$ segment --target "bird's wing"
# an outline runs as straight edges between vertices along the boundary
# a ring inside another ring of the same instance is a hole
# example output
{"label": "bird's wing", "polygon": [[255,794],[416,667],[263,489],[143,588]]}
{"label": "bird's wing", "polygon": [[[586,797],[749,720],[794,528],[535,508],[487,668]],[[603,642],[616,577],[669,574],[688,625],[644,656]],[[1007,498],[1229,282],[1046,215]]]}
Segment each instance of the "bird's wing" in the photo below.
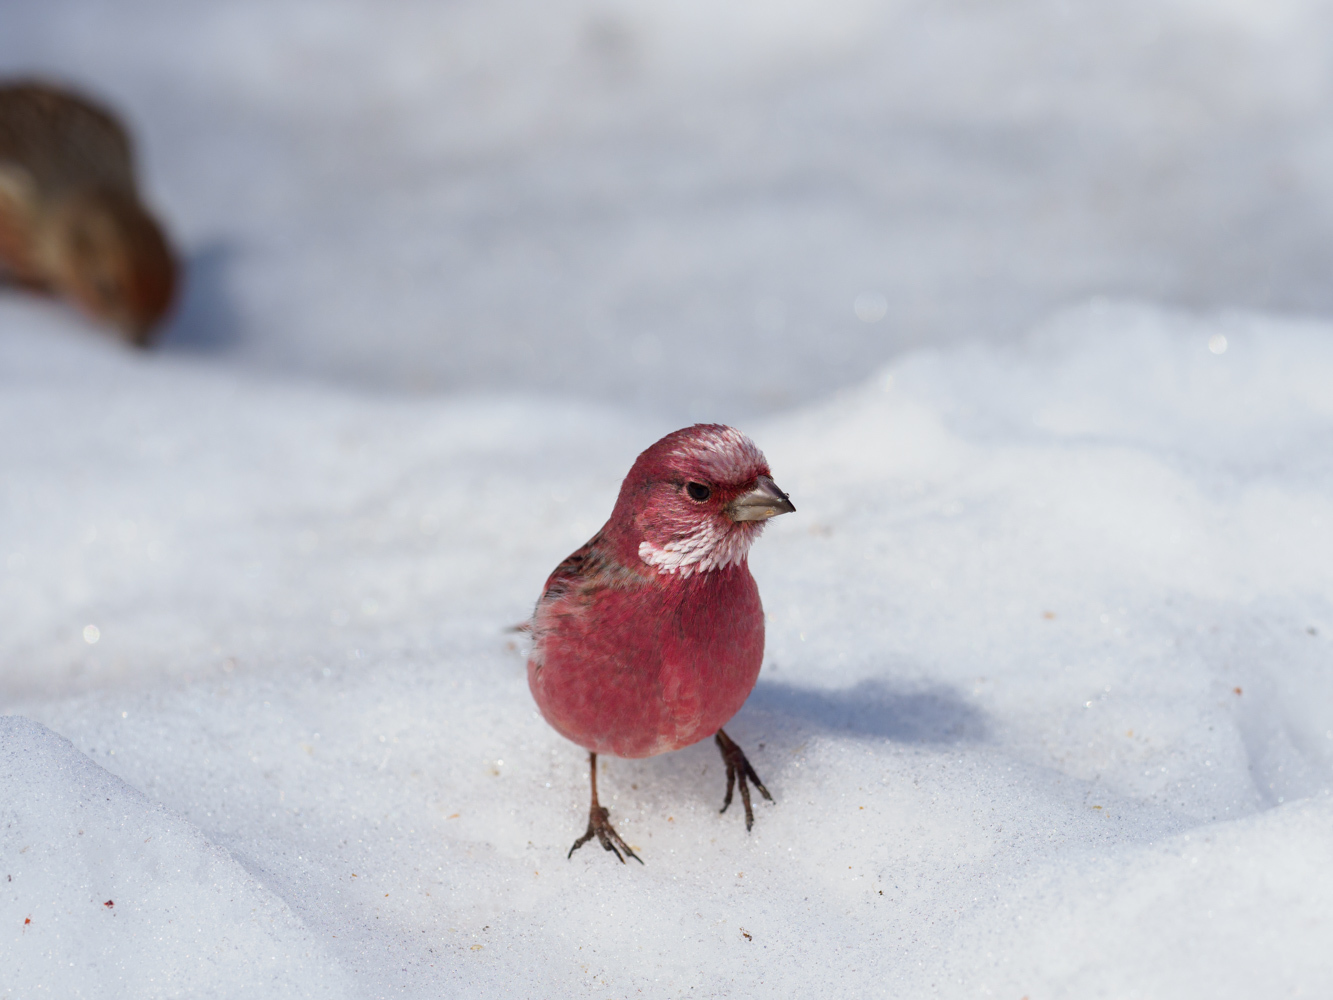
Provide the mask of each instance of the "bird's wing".
{"label": "bird's wing", "polygon": [[77,95],[38,82],[0,86],[0,162],[22,166],[32,177],[45,199],[70,189],[97,187],[130,193],[135,191],[132,149],[128,135],[111,112]]}
{"label": "bird's wing", "polygon": [[550,575],[534,612],[533,631],[540,634],[543,622],[555,617],[576,613],[591,602],[597,593],[610,589],[630,589],[646,585],[651,580],[650,571],[642,565],[626,566],[617,558],[600,531],[587,543],[562,561]]}
{"label": "bird's wing", "polygon": [[10,283],[36,288],[41,287],[40,269],[34,259],[32,235],[36,193],[32,179],[26,170],[0,160],[0,283]]}

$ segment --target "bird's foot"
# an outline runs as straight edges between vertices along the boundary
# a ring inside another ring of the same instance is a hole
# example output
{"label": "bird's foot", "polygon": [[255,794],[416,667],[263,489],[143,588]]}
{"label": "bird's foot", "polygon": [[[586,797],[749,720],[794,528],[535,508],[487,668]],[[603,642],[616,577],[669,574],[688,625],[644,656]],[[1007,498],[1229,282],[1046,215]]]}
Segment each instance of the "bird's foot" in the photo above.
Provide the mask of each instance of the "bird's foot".
{"label": "bird's foot", "polygon": [[744,806],[747,832],[751,830],[754,819],[748,782],[752,782],[766,800],[773,802],[773,798],[765,787],[740,747],[727,736],[724,731],[719,730],[715,736],[715,740],[721,751],[726,768],[727,787],[722,808],[720,812],[724,813],[732,802],[734,786],[739,783],[742,801]]}
{"label": "bird's foot", "polygon": [[613,852],[621,862],[626,863],[621,851],[643,864],[643,862],[619,835],[609,821],[609,810],[595,804],[590,811],[589,822],[586,832],[574,842],[566,858],[572,858],[572,854],[595,836],[606,851]]}

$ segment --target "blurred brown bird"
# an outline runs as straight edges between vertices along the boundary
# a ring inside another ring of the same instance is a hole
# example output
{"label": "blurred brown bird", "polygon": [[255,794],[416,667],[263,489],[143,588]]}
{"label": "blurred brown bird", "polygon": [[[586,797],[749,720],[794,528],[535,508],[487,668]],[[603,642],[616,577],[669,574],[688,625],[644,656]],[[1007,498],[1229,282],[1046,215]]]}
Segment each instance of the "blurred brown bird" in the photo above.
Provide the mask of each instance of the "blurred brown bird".
{"label": "blurred brown bird", "polygon": [[36,81],[0,83],[0,272],[19,285],[71,300],[94,319],[113,325],[129,343],[146,347],[172,301],[178,267],[161,229],[138,199],[130,139],[111,112],[71,92]]}

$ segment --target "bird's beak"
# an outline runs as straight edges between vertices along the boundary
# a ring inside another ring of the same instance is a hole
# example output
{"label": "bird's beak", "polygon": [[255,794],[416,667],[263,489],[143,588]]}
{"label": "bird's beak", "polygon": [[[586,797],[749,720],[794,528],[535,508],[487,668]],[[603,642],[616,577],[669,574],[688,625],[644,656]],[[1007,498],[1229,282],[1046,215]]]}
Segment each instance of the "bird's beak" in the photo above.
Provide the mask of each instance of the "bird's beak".
{"label": "bird's beak", "polygon": [[734,521],[762,521],[777,515],[792,512],[796,509],[785,493],[781,491],[769,476],[759,476],[756,487],[751,491],[738,497],[726,506],[726,513]]}

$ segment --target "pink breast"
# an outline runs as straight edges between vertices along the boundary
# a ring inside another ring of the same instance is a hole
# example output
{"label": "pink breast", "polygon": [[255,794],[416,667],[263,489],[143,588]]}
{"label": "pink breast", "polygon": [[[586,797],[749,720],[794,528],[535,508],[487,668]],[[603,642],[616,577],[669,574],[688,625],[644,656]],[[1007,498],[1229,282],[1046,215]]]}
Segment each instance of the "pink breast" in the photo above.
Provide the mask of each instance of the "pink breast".
{"label": "pink breast", "polygon": [[529,685],[544,716],[559,733],[591,751],[625,757],[644,757],[679,749],[712,735],[737,712],[755,685],[763,655],[763,615],[757,589],[745,563],[682,580],[674,576],[661,577],[662,586],[602,591],[572,614],[555,615],[538,625],[543,633],[528,665]]}

